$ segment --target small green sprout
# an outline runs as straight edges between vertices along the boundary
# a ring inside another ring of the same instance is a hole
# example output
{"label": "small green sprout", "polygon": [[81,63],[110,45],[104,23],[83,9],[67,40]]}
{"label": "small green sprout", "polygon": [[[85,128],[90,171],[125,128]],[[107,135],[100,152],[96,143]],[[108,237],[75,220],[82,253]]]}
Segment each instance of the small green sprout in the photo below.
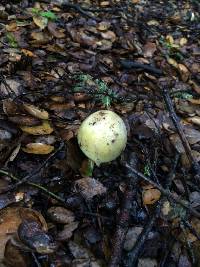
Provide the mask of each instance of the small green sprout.
{"label": "small green sprout", "polygon": [[[97,100],[100,100],[105,107],[108,108],[111,104],[113,100],[113,99],[117,97],[116,93],[111,90],[105,82],[100,79],[93,79],[93,77],[91,75],[87,74],[79,74],[74,77],[75,80],[77,81],[73,89],[75,93],[76,92],[85,91],[88,93],[90,93],[94,94],[94,98]],[[91,90],[92,87],[92,92]]]}
{"label": "small green sprout", "polygon": [[18,43],[13,33],[9,32],[7,32],[6,35],[7,40],[10,46],[10,47],[15,48],[19,47],[18,46]]}

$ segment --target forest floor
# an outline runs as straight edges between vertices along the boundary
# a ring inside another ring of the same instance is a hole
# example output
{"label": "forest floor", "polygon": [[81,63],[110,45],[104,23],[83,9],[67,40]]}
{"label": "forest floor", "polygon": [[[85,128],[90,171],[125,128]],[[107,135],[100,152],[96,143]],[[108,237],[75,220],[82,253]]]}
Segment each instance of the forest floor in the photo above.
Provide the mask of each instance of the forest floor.
{"label": "forest floor", "polygon": [[[44,0],[39,1],[17,0],[1,0],[0,9],[0,266],[29,267],[134,267],[183,267],[200,266],[200,97],[200,4],[198,0],[182,1],[170,0],[90,1]],[[123,119],[127,127],[128,139],[126,148],[116,160],[91,168],[90,162],[79,148],[77,141],[77,132],[82,121],[93,112],[106,109],[114,111]]]}

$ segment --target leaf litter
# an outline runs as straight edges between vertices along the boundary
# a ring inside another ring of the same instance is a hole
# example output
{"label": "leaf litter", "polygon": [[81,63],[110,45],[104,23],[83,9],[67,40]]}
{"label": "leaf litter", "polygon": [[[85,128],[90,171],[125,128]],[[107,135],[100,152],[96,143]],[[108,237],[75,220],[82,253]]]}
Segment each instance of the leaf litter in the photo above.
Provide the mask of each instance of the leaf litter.
{"label": "leaf litter", "polygon": [[[199,18],[200,6],[198,1],[169,1],[165,3],[157,1],[89,1],[66,1],[62,0],[28,1],[24,0],[12,1],[3,0],[0,4],[0,180],[0,209],[1,214],[0,231],[1,236],[0,253],[0,265],[17,267],[42,266],[105,267],[128,266],[198,266],[200,261],[199,248],[199,217],[172,200],[172,196],[199,212],[199,175],[194,168],[200,161],[200,111],[199,107],[200,81]],[[112,162],[93,169],[78,147],[76,138],[78,129],[82,121],[93,112],[105,108],[115,111],[124,119],[128,132],[128,144],[121,157]],[[164,101],[163,86],[172,100],[175,116]],[[187,149],[173,120],[176,116],[187,142]],[[132,172],[126,168],[126,164],[139,171],[136,181]],[[162,187],[172,194],[163,195]],[[146,180],[140,178],[145,174]],[[124,233],[122,239],[119,233]]]}

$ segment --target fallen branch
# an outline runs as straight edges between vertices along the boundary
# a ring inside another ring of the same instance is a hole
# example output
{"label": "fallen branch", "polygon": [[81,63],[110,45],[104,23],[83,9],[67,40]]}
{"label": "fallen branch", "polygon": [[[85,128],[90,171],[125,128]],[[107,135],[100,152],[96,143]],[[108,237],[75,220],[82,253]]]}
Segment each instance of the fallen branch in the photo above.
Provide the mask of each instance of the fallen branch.
{"label": "fallen branch", "polygon": [[[156,220],[160,213],[160,209],[162,205],[165,200],[165,197],[162,197],[160,201],[158,202],[154,212],[152,216],[148,221],[144,227],[135,244],[132,250],[128,253],[127,257],[126,266],[129,267],[135,266],[144,244],[148,236],[148,235],[152,228]],[[173,166],[167,178],[167,181],[165,185],[168,190],[171,186],[174,176],[175,171],[177,167],[180,156],[181,155],[177,154],[176,155]]]}
{"label": "fallen branch", "polygon": [[131,69],[133,68],[137,69],[141,69],[147,72],[149,72],[156,75],[160,76],[163,75],[163,71],[151,65],[147,64],[145,64],[134,61],[121,59],[120,62],[121,66],[127,69]]}
{"label": "fallen branch", "polygon": [[134,176],[136,175],[143,180],[149,183],[155,187],[160,190],[161,193],[167,197],[169,201],[174,201],[174,202],[179,204],[183,207],[189,212],[193,215],[197,217],[198,218],[200,218],[200,213],[193,208],[189,206],[189,204],[185,201],[183,201],[179,199],[167,189],[165,189],[160,185],[153,181],[149,178],[145,176],[144,175],[133,168],[128,164],[126,162],[125,166],[134,174]]}
{"label": "fallen branch", "polygon": [[199,178],[200,180],[200,166],[199,164],[192,154],[192,151],[189,143],[186,137],[182,127],[177,116],[173,106],[173,103],[170,97],[168,90],[165,86],[163,86],[162,91],[164,100],[170,116],[176,129],[179,136],[181,140],[187,156],[195,172],[195,173]]}
{"label": "fallen branch", "polygon": [[136,189],[131,186],[126,190],[124,199],[119,218],[119,222],[118,222],[116,230],[112,243],[112,254],[110,262],[108,266],[109,267],[114,267],[118,266],[121,260],[122,252],[123,247],[125,238],[128,228],[129,219],[131,204],[133,201],[133,199],[136,194]]}
{"label": "fallen branch", "polygon": [[86,17],[97,21],[102,21],[99,18],[92,15],[88,12],[85,10],[84,9],[84,8],[77,4],[68,3],[67,1],[67,3],[63,3],[62,6],[63,10],[68,9],[66,10],[73,9],[79,13]]}
{"label": "fallen branch", "polygon": [[[44,187],[39,184],[34,183],[32,182],[26,181],[26,184],[36,188],[42,191],[56,200],[60,202],[65,205],[66,205],[66,203],[64,199],[58,196]],[[6,171],[0,169],[0,174],[1,174],[5,175],[9,177],[13,180],[19,182],[20,182],[20,179],[12,174]]]}

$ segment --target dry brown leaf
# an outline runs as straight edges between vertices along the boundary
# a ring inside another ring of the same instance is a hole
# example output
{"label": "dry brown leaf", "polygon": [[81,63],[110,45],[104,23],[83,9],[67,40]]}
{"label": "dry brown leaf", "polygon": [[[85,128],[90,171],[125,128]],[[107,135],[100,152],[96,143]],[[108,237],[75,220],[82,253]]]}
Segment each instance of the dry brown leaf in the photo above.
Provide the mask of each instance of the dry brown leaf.
{"label": "dry brown leaf", "polygon": [[144,57],[151,58],[157,49],[156,44],[151,42],[147,42],[144,46],[143,49]]}
{"label": "dry brown leaf", "polygon": [[32,154],[44,155],[49,154],[54,150],[54,146],[41,143],[30,143],[25,146],[27,147],[22,147],[22,150],[27,153]]}
{"label": "dry brown leaf", "polygon": [[44,122],[40,125],[36,126],[22,126],[20,127],[22,131],[33,135],[42,135],[51,134],[53,132],[53,128],[51,126],[48,121],[42,121]]}
{"label": "dry brown leaf", "polygon": [[24,109],[31,115],[39,119],[47,120],[49,117],[49,116],[48,112],[43,109],[41,109],[31,104],[23,104]]}

